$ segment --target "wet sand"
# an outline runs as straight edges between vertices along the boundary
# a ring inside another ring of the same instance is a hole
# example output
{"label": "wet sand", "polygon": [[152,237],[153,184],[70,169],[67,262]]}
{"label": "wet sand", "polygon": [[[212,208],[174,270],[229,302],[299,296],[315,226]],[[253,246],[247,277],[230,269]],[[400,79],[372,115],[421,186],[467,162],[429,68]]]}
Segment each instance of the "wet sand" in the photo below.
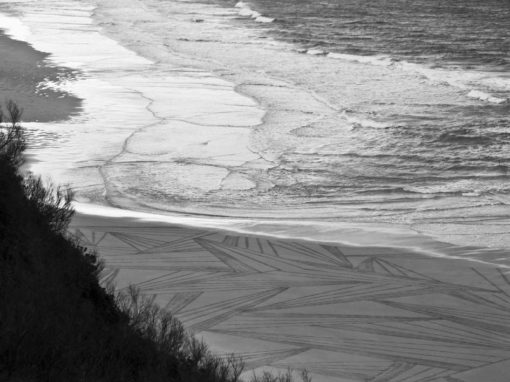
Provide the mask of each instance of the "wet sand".
{"label": "wet sand", "polygon": [[268,238],[124,218],[109,218],[90,215],[77,215],[70,230],[88,247],[97,251],[106,266],[101,282],[113,281],[119,289],[136,284],[145,294],[156,295],[156,302],[175,314],[188,328],[207,341],[215,352],[223,354],[235,353],[244,357],[248,373],[263,369],[277,371],[288,368],[309,369],[315,381],[464,381],[506,381],[510,364],[510,278],[506,270],[469,261],[434,258],[418,252],[388,247],[369,247]]}
{"label": "wet sand", "polygon": [[23,118],[24,122],[45,122],[65,120],[79,112],[81,100],[73,95],[44,86],[48,82],[59,82],[72,79],[76,76],[76,72],[64,67],[56,66],[47,60],[49,54],[37,51],[25,42],[12,39],[0,31],[0,81],[0,102],[11,99],[24,109]]}

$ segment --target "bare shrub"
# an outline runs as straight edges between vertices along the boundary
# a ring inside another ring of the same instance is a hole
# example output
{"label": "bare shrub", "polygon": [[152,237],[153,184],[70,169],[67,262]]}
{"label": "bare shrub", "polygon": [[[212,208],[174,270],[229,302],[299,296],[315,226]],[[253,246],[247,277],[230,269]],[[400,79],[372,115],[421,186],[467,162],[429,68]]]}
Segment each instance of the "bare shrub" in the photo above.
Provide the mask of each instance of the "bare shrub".
{"label": "bare shrub", "polygon": [[[73,194],[70,189],[52,185],[51,183],[44,185],[40,178],[29,176],[24,180],[23,186],[25,194],[27,198],[40,212],[47,220],[53,230],[59,233],[64,233],[66,230],[74,213],[71,205]],[[23,111],[14,101],[10,100],[5,103],[5,112],[0,106],[0,158],[7,162],[16,169],[24,162],[23,153],[26,148],[26,139],[24,130],[20,124]]]}
{"label": "bare shrub", "polygon": [[180,380],[193,380],[217,382],[240,382],[240,376],[244,369],[244,362],[238,357],[231,355],[225,358],[219,357],[212,354],[205,343],[197,339],[190,333],[186,332],[180,321],[169,312],[159,307],[155,302],[155,296],[149,296],[141,294],[139,289],[133,286],[127,288],[115,294],[116,304],[120,311],[127,315],[131,326],[144,338],[156,344],[161,354],[171,355],[172,359],[177,361]]}
{"label": "bare shrub", "polygon": [[4,113],[1,107],[0,110],[0,157],[2,157],[9,162],[12,166],[19,167],[23,162],[23,153],[26,147],[26,139],[23,128],[19,124],[23,111],[11,100],[6,103],[7,114]]}
{"label": "bare shrub", "polygon": [[24,181],[24,190],[27,198],[39,211],[55,232],[62,233],[66,231],[69,224],[74,213],[72,206],[73,192],[68,188],[64,188],[60,186],[55,186],[50,183],[44,185],[41,178],[29,175]]}
{"label": "bare shrub", "polygon": [[[262,374],[258,375],[254,373],[250,381],[251,382],[293,382],[294,380],[293,371],[289,368],[286,372],[280,373],[276,375],[265,370]],[[311,382],[312,378],[307,370],[302,370],[300,375],[302,382]]]}

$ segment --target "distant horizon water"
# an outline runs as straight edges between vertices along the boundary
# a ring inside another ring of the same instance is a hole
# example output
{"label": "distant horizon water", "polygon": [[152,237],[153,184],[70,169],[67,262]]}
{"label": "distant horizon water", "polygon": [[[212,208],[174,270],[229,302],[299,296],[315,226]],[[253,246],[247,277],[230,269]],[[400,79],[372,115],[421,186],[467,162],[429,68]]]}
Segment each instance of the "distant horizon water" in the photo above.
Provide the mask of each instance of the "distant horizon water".
{"label": "distant horizon water", "polygon": [[[137,210],[231,219],[309,222],[311,227],[325,223],[345,227],[345,223],[402,227],[449,242],[510,249],[510,100],[510,30],[504,26],[510,15],[510,3],[503,1],[388,1],[383,3],[351,0],[307,1],[208,1],[116,0],[71,2],[52,0],[46,10],[34,0],[7,6],[20,13],[22,22],[40,33],[41,49],[60,49],[61,62],[85,69],[81,84],[56,84],[85,98],[85,110],[113,114],[107,124],[118,130],[111,134],[106,130],[108,149],[92,148],[101,128],[70,146],[71,138],[64,133],[59,154],[39,151],[41,173],[53,173],[77,187],[79,201]],[[56,47],[58,34],[72,22],[76,22],[76,37],[90,27],[90,42],[99,43],[97,57],[72,57],[72,48]],[[71,124],[79,135],[104,116],[87,114]],[[72,150],[84,143],[87,148],[71,165]],[[105,34],[126,48],[99,41],[99,34]],[[50,27],[39,16],[51,13],[54,24]],[[109,100],[110,109],[102,109],[101,100]],[[94,88],[104,92],[94,101]]]}

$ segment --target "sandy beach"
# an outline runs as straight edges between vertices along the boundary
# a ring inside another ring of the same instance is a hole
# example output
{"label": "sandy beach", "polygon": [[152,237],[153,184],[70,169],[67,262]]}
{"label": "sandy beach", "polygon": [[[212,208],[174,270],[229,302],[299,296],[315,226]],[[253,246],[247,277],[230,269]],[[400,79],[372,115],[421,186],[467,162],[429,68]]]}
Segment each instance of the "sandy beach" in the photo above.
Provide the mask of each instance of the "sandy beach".
{"label": "sandy beach", "polygon": [[99,253],[105,264],[102,282],[113,282],[119,289],[133,284],[149,295],[154,295],[157,303],[174,313],[187,327],[205,340],[219,354],[237,353],[245,358],[248,376],[253,370],[309,369],[315,381],[370,381],[501,382],[506,381],[510,355],[510,284],[508,270],[469,261],[433,258],[422,253],[388,247],[365,247],[251,236],[124,218],[108,218],[90,215],[76,215],[70,230],[83,244]]}

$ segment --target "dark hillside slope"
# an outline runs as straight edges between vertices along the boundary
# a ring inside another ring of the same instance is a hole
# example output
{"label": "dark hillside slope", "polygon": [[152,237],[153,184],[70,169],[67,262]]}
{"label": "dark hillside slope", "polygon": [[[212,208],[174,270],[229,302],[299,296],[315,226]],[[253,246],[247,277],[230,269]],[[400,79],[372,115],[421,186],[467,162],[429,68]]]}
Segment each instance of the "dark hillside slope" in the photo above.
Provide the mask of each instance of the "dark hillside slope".
{"label": "dark hillside slope", "polygon": [[0,161],[0,364],[0,369],[5,377],[15,374],[22,378],[31,377],[42,380],[52,380],[60,374],[68,374],[72,365],[80,365],[90,370],[97,368],[96,359],[101,352],[97,350],[111,340],[109,331],[127,320],[115,307],[111,298],[99,286],[95,277],[97,269],[94,256],[84,255],[82,249],[64,238],[61,234],[54,232],[36,206],[26,198],[21,178],[15,174],[14,169],[4,161]]}

